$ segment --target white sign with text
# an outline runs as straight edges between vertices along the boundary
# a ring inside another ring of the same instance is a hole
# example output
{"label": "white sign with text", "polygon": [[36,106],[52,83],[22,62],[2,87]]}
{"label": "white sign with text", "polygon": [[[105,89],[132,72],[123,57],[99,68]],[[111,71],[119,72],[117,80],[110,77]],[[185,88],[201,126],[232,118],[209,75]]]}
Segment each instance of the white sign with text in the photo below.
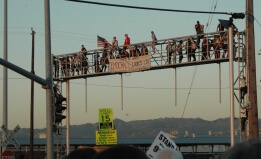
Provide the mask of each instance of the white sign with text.
{"label": "white sign with text", "polygon": [[150,61],[151,59],[151,54],[137,57],[122,58],[114,59],[110,59],[109,64],[110,62],[110,72],[132,72],[145,70],[150,69],[151,65]]}
{"label": "white sign with text", "polygon": [[168,148],[176,150],[177,146],[173,140],[168,136],[168,134],[162,131],[161,130],[150,147],[146,153],[147,156],[151,159],[155,158],[156,154],[160,151],[166,148]]}

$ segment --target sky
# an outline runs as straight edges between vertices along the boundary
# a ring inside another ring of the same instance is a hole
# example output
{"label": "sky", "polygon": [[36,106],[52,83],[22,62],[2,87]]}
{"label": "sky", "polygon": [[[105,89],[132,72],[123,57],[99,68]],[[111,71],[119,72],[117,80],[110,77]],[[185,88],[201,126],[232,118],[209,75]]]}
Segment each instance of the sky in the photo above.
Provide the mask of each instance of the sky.
{"label": "sky", "polygon": [[[91,78],[87,79],[87,110],[85,104],[85,79],[70,80],[70,125],[76,125],[98,122],[98,108],[113,108],[114,117],[126,121],[154,119],[167,117],[182,118],[201,118],[207,120],[214,120],[229,117],[230,113],[229,102],[229,63],[221,63],[221,103],[219,102],[218,65],[212,64],[186,67],[177,69],[177,103],[175,107],[174,94],[174,70],[170,69],[123,74],[123,111],[121,107],[120,75],[115,75]],[[51,35],[51,53],[57,55],[80,51],[82,43],[88,50],[97,49],[97,34],[111,41],[115,35],[122,46],[124,40],[124,34],[127,33],[131,39],[131,43],[137,43],[151,40],[150,32],[154,31],[158,40],[195,34],[194,25],[198,20],[204,25],[208,24],[207,32],[214,32],[218,23],[218,19],[229,19],[229,15],[220,15],[198,14],[141,10],[103,6],[59,0],[50,0]],[[8,61],[29,71],[31,70],[31,58],[32,44],[31,27],[35,32],[35,73],[45,79],[44,1],[28,0],[8,0]],[[245,0],[181,0],[166,0],[162,1],[156,0],[113,0],[109,1],[99,0],[97,2],[146,7],[167,9],[222,12],[245,12]],[[8,70],[8,127],[12,130],[17,124],[26,129],[30,127],[30,80],[10,70]],[[261,1],[254,0],[255,32],[255,44],[258,105],[260,101],[261,77],[260,70],[261,50],[261,10],[257,7],[261,5]],[[35,83],[34,114],[35,119],[34,124],[35,128],[46,128],[46,92],[39,84]],[[0,0],[0,57],[3,58],[3,22],[4,0]],[[240,31],[245,31],[245,19],[238,19],[233,21]],[[0,84],[0,113],[3,113],[3,84]],[[0,83],[3,83],[3,67],[0,66]],[[237,103],[235,101],[235,117],[239,114]],[[62,86],[64,95],[65,95],[65,85]],[[192,82],[192,90],[188,92]],[[4,122],[0,118],[0,125]],[[260,108],[257,114],[261,115]],[[194,72],[195,76],[193,81]]]}

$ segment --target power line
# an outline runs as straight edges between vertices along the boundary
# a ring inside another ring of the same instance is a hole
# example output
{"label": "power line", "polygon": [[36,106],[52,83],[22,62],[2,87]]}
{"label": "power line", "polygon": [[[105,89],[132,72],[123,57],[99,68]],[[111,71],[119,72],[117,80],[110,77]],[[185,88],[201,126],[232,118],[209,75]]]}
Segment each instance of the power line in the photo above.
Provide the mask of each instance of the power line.
{"label": "power line", "polygon": [[253,16],[256,21],[259,25],[261,28],[261,25],[257,19]]}
{"label": "power line", "polygon": [[175,12],[192,13],[210,14],[221,14],[232,15],[232,13],[224,12],[214,12],[202,11],[198,11],[182,10],[167,9],[157,8],[141,7],[135,6],[131,6],[115,4],[102,3],[98,2],[85,1],[79,0],[65,0],[68,1],[77,2],[81,3],[85,3],[97,5],[109,6],[113,7],[128,8],[136,9],[149,10],[160,11]]}
{"label": "power line", "polygon": [[[171,87],[145,87],[129,86],[123,86],[124,88],[135,89],[151,89],[160,90],[158,89],[165,90],[173,90],[173,88]],[[103,85],[101,84],[86,84],[91,86],[106,87],[114,87],[118,88],[122,86]],[[206,90],[211,90],[211,89],[215,90],[220,88],[183,88],[182,87],[180,88],[176,88],[180,90],[182,89],[186,90],[187,89],[197,89]],[[84,83],[80,83],[72,82],[72,84],[77,84],[84,85]],[[227,89],[230,87],[223,87],[225,88],[221,88],[222,89]]]}
{"label": "power line", "polygon": [[[52,38],[59,39],[69,40],[78,41],[82,41],[90,43],[92,43],[96,44],[97,42],[97,34],[86,34],[82,33],[68,32],[55,30],[50,30],[53,32],[55,32],[56,33],[52,33]],[[30,36],[30,34],[29,32],[21,31],[17,31],[15,32],[7,32],[12,36]],[[45,37],[45,33],[40,31],[38,31],[37,37]],[[15,27],[18,28],[30,28],[28,27]],[[63,35],[58,33],[62,33],[67,34],[69,35]],[[134,40],[133,41],[139,42],[141,41]],[[1,30],[0,32],[0,36],[2,34]],[[106,37],[104,38],[108,38],[110,37]],[[41,27],[40,29],[42,29]],[[121,39],[120,37],[119,39]]]}
{"label": "power line", "polygon": [[[160,90],[158,89],[165,90],[172,90],[175,88],[171,87],[145,87],[129,86],[123,86],[124,88],[135,89],[151,89]],[[181,89],[186,90],[186,89],[201,90],[216,90],[220,88],[209,87],[209,88],[200,87],[196,88],[189,87],[191,88],[181,87],[176,89],[183,90]],[[118,88],[122,86],[113,85],[109,85],[97,84],[86,84],[90,86],[107,87],[114,87]],[[7,79],[14,80],[26,80],[29,78],[9,78]],[[85,85],[84,83],[75,82],[71,82],[72,84]],[[230,87],[224,87],[222,88],[221,89],[227,89]],[[261,86],[257,86],[257,88],[261,89]],[[3,78],[0,78],[0,80],[3,80]]]}
{"label": "power line", "polygon": [[[205,32],[207,32],[209,25],[210,18],[211,14],[209,14],[208,19],[206,25]],[[212,2],[212,3],[210,11],[212,11],[212,9],[214,4],[214,0]]]}
{"label": "power line", "polygon": [[[209,30],[209,26],[211,25],[213,17],[213,14],[210,14],[208,20],[206,29],[205,29],[207,33]],[[211,12],[213,8],[213,13],[216,9],[218,0],[216,0],[215,6],[214,4],[214,0],[213,1],[211,9]]]}
{"label": "power line", "polygon": [[193,76],[189,90],[189,91],[185,105],[185,106],[183,110],[182,117],[180,118],[183,118],[186,108],[189,97],[190,93],[192,88],[193,82],[194,81],[197,70],[198,65],[197,67],[196,65]]}

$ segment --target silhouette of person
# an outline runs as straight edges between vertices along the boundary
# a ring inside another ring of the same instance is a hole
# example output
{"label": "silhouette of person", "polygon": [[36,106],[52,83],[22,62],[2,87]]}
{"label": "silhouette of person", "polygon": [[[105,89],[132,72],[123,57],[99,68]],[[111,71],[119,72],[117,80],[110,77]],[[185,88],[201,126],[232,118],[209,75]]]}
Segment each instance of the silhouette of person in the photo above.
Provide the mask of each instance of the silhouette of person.
{"label": "silhouette of person", "polygon": [[251,140],[250,140],[240,143],[237,144],[228,151],[222,156],[221,155],[221,159],[260,159],[261,157],[261,142],[259,140],[255,140],[253,139]]}
{"label": "silhouette of person", "polygon": [[183,156],[181,152],[180,151],[169,148],[164,148],[166,149],[161,150],[156,154],[155,159],[183,159]]}
{"label": "silhouette of person", "polygon": [[157,39],[155,34],[154,31],[151,31],[152,45],[152,51],[155,52],[155,48],[156,50],[155,46]]}
{"label": "silhouette of person", "polygon": [[201,60],[205,60],[208,59],[209,55],[210,48],[208,39],[205,37],[204,36],[202,43],[202,56]]}
{"label": "silhouette of person", "polygon": [[142,44],[141,49],[140,53],[141,52],[140,56],[147,55],[148,54],[148,50],[146,46],[143,44]]}
{"label": "silhouette of person", "polygon": [[166,46],[167,55],[168,59],[166,60],[168,60],[168,64],[171,64],[171,57],[173,53],[173,50],[172,45],[170,41],[168,41],[168,44]]}
{"label": "silhouette of person", "polygon": [[99,60],[100,56],[98,52],[99,51],[96,51],[93,58],[94,60],[95,72],[100,72]]}
{"label": "silhouette of person", "polygon": [[137,148],[132,146],[124,145],[117,145],[110,147],[107,149],[100,152],[96,155],[94,159],[148,159],[148,158],[144,152]]}
{"label": "silhouette of person", "polygon": [[221,37],[224,35],[224,32],[221,31],[224,31],[224,27],[220,21],[219,24],[217,26],[217,31],[219,31],[223,33],[220,33]]}
{"label": "silhouette of person", "polygon": [[240,100],[241,104],[243,99],[244,101],[244,97],[247,92],[247,90],[246,79],[244,75],[243,78],[240,78],[239,76],[240,84]]}
{"label": "silhouette of person", "polygon": [[111,48],[112,53],[115,52],[115,56],[117,56],[116,53],[118,50],[118,39],[117,41],[116,37],[113,37],[112,44],[112,50]]}
{"label": "silhouette of person", "polygon": [[[195,25],[196,34],[202,34],[203,33],[200,22],[198,20]],[[197,38],[197,45],[199,49],[200,39],[201,39],[201,35],[198,35]]]}
{"label": "silhouette of person", "polygon": [[248,113],[247,109],[242,109],[241,114],[241,121],[240,119],[241,123],[241,130],[242,132],[245,131],[245,127],[246,121],[248,117]]}
{"label": "silhouette of person", "polygon": [[92,159],[97,153],[97,151],[92,148],[81,148],[83,149],[78,149],[71,152],[70,152],[66,158],[67,159]]}
{"label": "silhouette of person", "polygon": [[195,55],[196,52],[197,47],[198,48],[192,36],[191,38],[191,57],[193,57],[193,61],[196,61],[196,53]]}
{"label": "silhouette of person", "polygon": [[184,46],[183,47],[183,42],[184,41],[180,40],[178,45],[177,46],[177,51],[179,55],[179,63],[181,63],[183,58],[183,55],[182,50]]}
{"label": "silhouette of person", "polygon": [[88,59],[86,55],[87,55],[87,51],[85,47],[84,46],[83,44],[81,50],[82,56],[80,58],[82,59],[80,59],[82,70],[82,74],[87,74],[88,68],[88,60],[87,62]]}

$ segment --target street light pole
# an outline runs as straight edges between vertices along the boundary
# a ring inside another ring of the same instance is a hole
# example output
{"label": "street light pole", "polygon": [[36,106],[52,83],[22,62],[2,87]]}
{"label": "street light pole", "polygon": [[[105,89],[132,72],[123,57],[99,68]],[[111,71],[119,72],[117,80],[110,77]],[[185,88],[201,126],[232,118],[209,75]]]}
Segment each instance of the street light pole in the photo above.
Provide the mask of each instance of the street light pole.
{"label": "street light pole", "polygon": [[[31,97],[30,114],[30,159],[33,159],[33,153],[34,137],[34,82],[35,81],[31,80]],[[32,38],[32,51],[31,68],[31,73],[34,74],[35,74],[34,67],[34,40],[35,30],[34,32],[32,28],[32,34],[31,32]]]}
{"label": "street light pole", "polygon": [[46,93],[46,132],[47,136],[46,141],[46,152],[47,150],[46,158],[48,159],[52,159],[54,158],[53,139],[53,104],[52,100],[53,94],[52,90],[53,86],[52,66],[51,55],[51,41],[50,22],[50,5],[49,0],[45,0],[44,2],[45,20],[45,57],[46,77],[47,84]]}

